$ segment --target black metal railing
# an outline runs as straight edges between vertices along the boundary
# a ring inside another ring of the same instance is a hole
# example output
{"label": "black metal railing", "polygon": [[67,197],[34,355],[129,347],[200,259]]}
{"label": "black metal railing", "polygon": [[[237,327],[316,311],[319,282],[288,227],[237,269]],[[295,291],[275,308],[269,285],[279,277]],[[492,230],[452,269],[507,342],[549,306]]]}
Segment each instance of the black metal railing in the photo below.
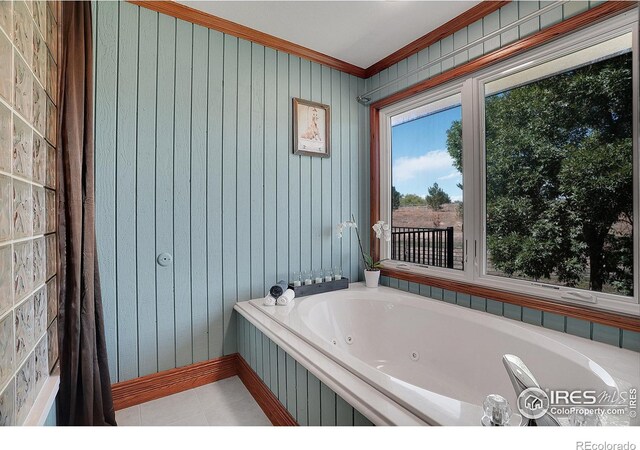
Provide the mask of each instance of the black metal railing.
{"label": "black metal railing", "polygon": [[448,268],[454,268],[454,227],[440,228],[392,227],[391,252],[391,259],[395,260]]}

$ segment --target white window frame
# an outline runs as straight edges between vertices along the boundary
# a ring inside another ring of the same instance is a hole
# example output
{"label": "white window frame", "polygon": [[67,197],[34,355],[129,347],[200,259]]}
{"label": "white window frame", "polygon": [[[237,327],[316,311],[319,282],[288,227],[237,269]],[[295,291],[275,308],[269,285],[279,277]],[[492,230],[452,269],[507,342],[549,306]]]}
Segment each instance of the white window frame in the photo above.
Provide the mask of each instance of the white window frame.
{"label": "white window frame", "polygon": [[[387,223],[391,224],[391,190],[392,184],[391,137],[391,117],[413,110],[418,107],[458,94],[462,95],[462,123],[470,123],[471,117],[466,115],[471,112],[469,107],[465,108],[465,97],[470,95],[471,83],[469,79],[465,81],[446,84],[380,110],[380,144],[381,148],[380,157],[380,219]],[[380,241],[380,258],[384,260],[383,265],[385,267],[426,274],[457,280],[469,280],[468,264],[465,262],[464,270],[436,267],[432,267],[390,259],[391,251],[391,242]],[[464,217],[471,213],[472,202],[464,202]],[[463,172],[463,185],[467,187],[467,183],[473,181],[467,179],[467,171]],[[467,149],[463,148],[463,168],[467,163]],[[465,228],[464,240],[468,240],[469,236]],[[463,190],[463,201],[465,195]],[[463,124],[463,134],[465,129]]]}
{"label": "white window frame", "polygon": [[[397,269],[427,276],[457,281],[463,281],[484,287],[548,299],[560,303],[579,305],[627,314],[640,315],[640,160],[639,114],[640,104],[638,89],[640,85],[639,56],[638,8],[632,10],[573,33],[533,50],[472,74],[464,79],[442,85],[381,109],[379,113],[380,151],[380,219],[391,224],[391,117],[458,92],[462,94],[464,215],[464,230],[465,262],[463,270],[424,266],[400,261],[384,261],[383,266],[390,269]],[[524,68],[556,59],[629,32],[632,33],[633,79],[633,130],[634,206],[634,297],[630,297],[533,282],[486,274],[485,193],[486,195],[484,136],[484,84]],[[390,257],[390,243],[380,242],[380,258]]]}

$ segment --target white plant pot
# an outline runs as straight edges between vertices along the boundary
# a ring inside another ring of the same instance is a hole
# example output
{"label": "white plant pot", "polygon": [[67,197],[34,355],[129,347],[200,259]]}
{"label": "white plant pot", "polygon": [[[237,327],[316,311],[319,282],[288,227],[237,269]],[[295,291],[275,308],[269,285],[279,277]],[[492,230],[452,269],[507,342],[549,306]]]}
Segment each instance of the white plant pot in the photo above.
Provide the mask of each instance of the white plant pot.
{"label": "white plant pot", "polygon": [[380,270],[366,270],[364,271],[365,277],[365,281],[366,287],[371,288],[377,288],[379,284],[380,272]]}

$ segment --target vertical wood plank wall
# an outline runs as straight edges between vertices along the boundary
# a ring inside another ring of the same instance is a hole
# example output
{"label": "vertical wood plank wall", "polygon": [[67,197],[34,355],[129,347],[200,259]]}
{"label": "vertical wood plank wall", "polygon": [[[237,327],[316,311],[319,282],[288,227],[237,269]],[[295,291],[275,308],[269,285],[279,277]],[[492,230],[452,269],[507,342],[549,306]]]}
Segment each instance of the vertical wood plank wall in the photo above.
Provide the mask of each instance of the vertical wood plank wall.
{"label": "vertical wood plank wall", "polygon": [[413,293],[495,315],[566,333],[634,351],[640,352],[640,333],[584,320],[502,302],[488,298],[480,297],[398,279],[391,277],[382,276],[380,280],[381,285]]}
{"label": "vertical wood plank wall", "polygon": [[271,390],[300,426],[362,426],[373,425],[367,418],[349,404],[278,346],[240,314],[237,314],[238,331],[237,338],[238,352]]}
{"label": "vertical wood plank wall", "polygon": [[369,96],[374,102],[425,79],[429,78],[532,34],[600,4],[602,0],[591,1],[572,1],[551,9],[539,16],[531,19],[518,26],[441,62],[427,69],[419,71],[411,76],[405,77],[408,72],[446,55],[525,16],[548,5],[551,1],[514,1],[447,37],[372,76],[366,80],[366,91],[371,90],[390,82],[396,81],[389,86]]}
{"label": "vertical wood plank wall", "polygon": [[[295,271],[341,266],[347,277],[360,279],[356,237],[335,238],[334,225],[354,214],[361,224],[363,242],[368,242],[369,178],[368,109],[355,102],[356,95],[395,79],[396,83],[371,96],[373,101],[593,7],[598,1],[578,1],[565,4],[431,68],[401,80],[405,73],[548,4],[534,1],[512,3],[364,81],[310,61],[179,20],[128,3],[94,2],[97,232],[111,378],[116,382],[236,352],[237,332],[233,309],[235,301],[262,296],[273,282]],[[292,156],[291,97],[314,100],[331,105],[331,159]],[[156,264],[156,255],[167,252],[173,256],[172,264],[164,268]],[[323,395],[312,378],[304,378],[310,396]],[[266,380],[277,384],[282,376],[263,367]],[[286,404],[303,412],[305,404]]]}
{"label": "vertical wood plank wall", "polygon": [[[328,268],[339,264],[352,280],[360,279],[356,237],[347,235],[341,240],[334,235],[335,224],[354,215],[366,225],[369,207],[362,200],[368,156],[365,125],[366,110],[354,98],[365,89],[363,80],[297,57],[122,2],[96,2],[94,6],[95,64],[95,117],[97,234],[111,379],[117,382],[237,352],[237,333],[233,307],[236,301],[263,296],[270,285],[294,271]],[[328,103],[332,109],[331,159],[293,156],[291,152],[292,96]],[[155,262],[158,255],[167,252],[173,256],[172,264],[163,268]],[[266,366],[270,382],[285,373],[272,374]]]}

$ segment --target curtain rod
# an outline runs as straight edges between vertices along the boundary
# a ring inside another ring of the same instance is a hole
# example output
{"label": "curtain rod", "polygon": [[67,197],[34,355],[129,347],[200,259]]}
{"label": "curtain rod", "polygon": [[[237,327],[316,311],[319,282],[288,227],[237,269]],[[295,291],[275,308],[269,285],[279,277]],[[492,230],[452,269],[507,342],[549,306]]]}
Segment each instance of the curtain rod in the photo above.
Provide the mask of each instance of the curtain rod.
{"label": "curtain rod", "polygon": [[410,71],[398,78],[388,82],[374,89],[357,96],[356,100],[363,105],[367,105],[371,100],[370,96],[375,93],[400,81],[405,79],[414,74],[438,64],[447,59],[454,57],[458,54],[468,50],[468,49],[495,37],[505,32],[517,27],[523,23],[533,18],[537,17],[570,1],[571,0],[561,0],[543,7],[519,19],[512,23],[490,33],[449,53]]}

